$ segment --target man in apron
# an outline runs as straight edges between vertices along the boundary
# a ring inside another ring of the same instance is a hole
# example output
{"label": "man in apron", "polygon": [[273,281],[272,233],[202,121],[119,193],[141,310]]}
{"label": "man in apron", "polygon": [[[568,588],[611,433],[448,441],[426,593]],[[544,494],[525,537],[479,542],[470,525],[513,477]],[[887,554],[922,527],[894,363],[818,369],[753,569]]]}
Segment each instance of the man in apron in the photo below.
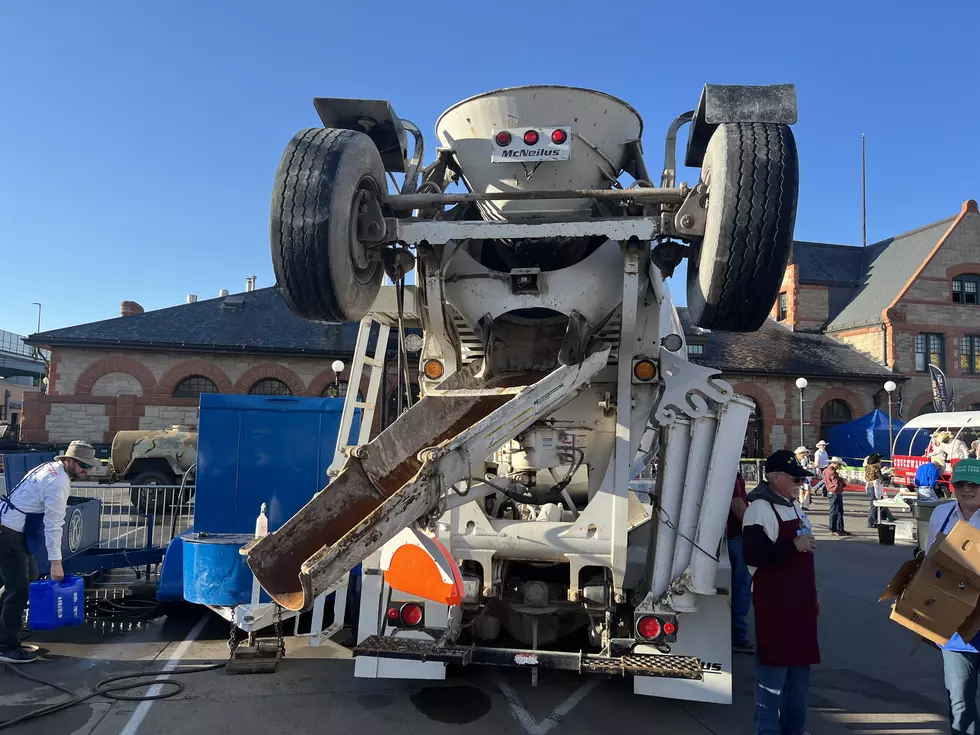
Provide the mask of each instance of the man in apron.
{"label": "man in apron", "polygon": [[93,448],[88,443],[72,442],[65,454],[35,468],[5,497],[0,499],[0,581],[4,586],[4,593],[0,602],[0,663],[28,663],[37,659],[37,655],[21,646],[19,639],[23,616],[28,600],[30,581],[38,575],[32,553],[46,549],[51,566],[50,577],[59,581],[65,577],[61,561],[62,534],[71,481],[83,478],[90,468],[98,464]]}
{"label": "man in apron", "polygon": [[744,557],[753,576],[753,605],[755,612],[757,660],[756,665],[756,705],[754,721],[754,735],[802,735],[805,731],[810,667],[820,661],[817,633],[817,618],[819,613],[813,552],[816,548],[809,520],[796,501],[800,485],[813,474],[802,467],[791,452],[782,450],[770,455],[765,464],[766,478],[748,497],[750,504],[744,516],[742,533]]}
{"label": "man in apron", "polygon": [[[952,735],[980,735],[980,724],[976,702],[980,664],[980,634],[967,643],[957,633],[942,648],[945,685],[948,697],[950,723]],[[951,482],[956,500],[937,507],[931,515],[927,549],[931,547],[939,534],[948,534],[958,521],[965,521],[975,528],[980,528],[980,459],[963,459],[954,466]]]}

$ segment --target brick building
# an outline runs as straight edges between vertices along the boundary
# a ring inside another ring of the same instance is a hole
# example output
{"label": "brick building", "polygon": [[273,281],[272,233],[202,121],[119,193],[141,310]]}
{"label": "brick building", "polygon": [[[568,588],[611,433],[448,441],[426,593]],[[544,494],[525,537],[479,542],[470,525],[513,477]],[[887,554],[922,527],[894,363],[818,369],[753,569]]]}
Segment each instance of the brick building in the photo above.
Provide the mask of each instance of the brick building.
{"label": "brick building", "polygon": [[[174,424],[196,424],[200,392],[309,396],[345,395],[349,368],[357,336],[358,324],[323,325],[297,317],[289,310],[276,288],[267,288],[144,313],[138,304],[123,301],[121,317],[32,335],[27,343],[51,349],[47,394],[25,395],[21,440],[26,441],[60,443],[82,438],[95,443],[109,442],[119,430],[165,428]],[[331,366],[338,358],[348,365],[343,374],[335,375]]]}
{"label": "brick building", "polygon": [[[957,215],[863,248],[845,245],[796,241],[770,321],[761,334],[775,335],[774,326],[798,338],[824,340],[812,343],[815,350],[827,350],[825,361],[873,378],[850,379],[840,374],[831,385],[814,381],[806,365],[794,365],[794,371],[811,382],[806,391],[807,444],[826,434],[826,426],[864,415],[873,408],[887,409],[887,395],[882,387],[889,370],[899,388],[893,399],[895,417],[906,419],[933,410],[928,363],[942,367],[954,392],[957,409],[980,409],[980,214],[975,200],[968,200]],[[800,398],[794,380],[757,379],[739,370],[741,359],[718,361],[718,366],[738,385],[740,391],[756,399],[768,428],[766,448],[778,449],[798,443],[799,429],[785,441],[778,422]],[[768,369],[785,372],[787,356],[771,351]],[[881,370],[876,375],[867,369],[869,361]]]}

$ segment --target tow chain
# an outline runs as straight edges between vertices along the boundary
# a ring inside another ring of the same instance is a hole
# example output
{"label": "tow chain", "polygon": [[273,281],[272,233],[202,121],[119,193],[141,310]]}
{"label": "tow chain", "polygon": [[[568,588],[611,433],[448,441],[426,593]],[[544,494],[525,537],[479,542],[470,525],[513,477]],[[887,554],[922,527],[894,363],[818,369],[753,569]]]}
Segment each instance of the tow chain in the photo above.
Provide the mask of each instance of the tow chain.
{"label": "tow chain", "polygon": [[229,650],[229,660],[233,659],[236,651],[240,644],[237,633],[237,627],[235,623],[235,607],[233,607],[231,612],[230,629],[228,644]]}
{"label": "tow chain", "polygon": [[276,603],[275,606],[274,627],[281,657],[282,658],[286,658],[286,649],[282,629],[282,607]]}

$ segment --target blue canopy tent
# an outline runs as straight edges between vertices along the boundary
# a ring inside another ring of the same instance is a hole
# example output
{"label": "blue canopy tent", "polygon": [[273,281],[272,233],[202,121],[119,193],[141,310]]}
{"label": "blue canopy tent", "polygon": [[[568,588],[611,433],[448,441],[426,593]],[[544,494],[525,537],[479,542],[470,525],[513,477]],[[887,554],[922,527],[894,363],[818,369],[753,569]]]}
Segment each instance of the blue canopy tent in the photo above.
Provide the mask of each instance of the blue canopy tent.
{"label": "blue canopy tent", "polygon": [[[879,453],[883,459],[890,459],[888,415],[876,409],[870,413],[846,424],[831,428],[827,433],[830,455],[841,456],[850,466],[860,466],[863,462],[864,458],[872,453]],[[892,419],[893,432],[896,436],[904,424],[897,419]]]}

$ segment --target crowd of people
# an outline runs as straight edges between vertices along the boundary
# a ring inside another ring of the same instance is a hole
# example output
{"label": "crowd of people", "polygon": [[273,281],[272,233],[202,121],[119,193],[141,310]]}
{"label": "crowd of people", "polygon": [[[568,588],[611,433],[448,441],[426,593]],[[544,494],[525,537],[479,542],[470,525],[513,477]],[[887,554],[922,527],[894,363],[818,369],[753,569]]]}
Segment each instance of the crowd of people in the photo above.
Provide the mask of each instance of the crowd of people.
{"label": "crowd of people", "polygon": [[[817,544],[806,511],[812,504],[812,493],[823,488],[830,500],[829,526],[833,535],[851,535],[843,530],[843,503],[844,479],[840,476],[841,458],[828,455],[826,442],[820,442],[812,461],[807,447],[774,452],[765,462],[765,478],[748,495],[741,472],[736,480],[729,519],[728,546],[732,570],[732,639],[734,651],[756,654],[754,735],[806,735],[807,706],[811,667],[821,662],[817,623],[820,613],[814,561]],[[980,726],[976,700],[980,678],[980,634],[968,643],[956,635],[941,647],[952,735],[978,735]],[[950,481],[956,501],[943,505],[932,514],[927,549],[961,519],[980,529],[980,459],[965,457],[954,463]],[[877,453],[865,458],[864,477],[870,501],[885,496],[888,473]],[[747,618],[751,606],[755,617],[756,644],[751,643]],[[869,509],[868,525],[876,523]]]}

